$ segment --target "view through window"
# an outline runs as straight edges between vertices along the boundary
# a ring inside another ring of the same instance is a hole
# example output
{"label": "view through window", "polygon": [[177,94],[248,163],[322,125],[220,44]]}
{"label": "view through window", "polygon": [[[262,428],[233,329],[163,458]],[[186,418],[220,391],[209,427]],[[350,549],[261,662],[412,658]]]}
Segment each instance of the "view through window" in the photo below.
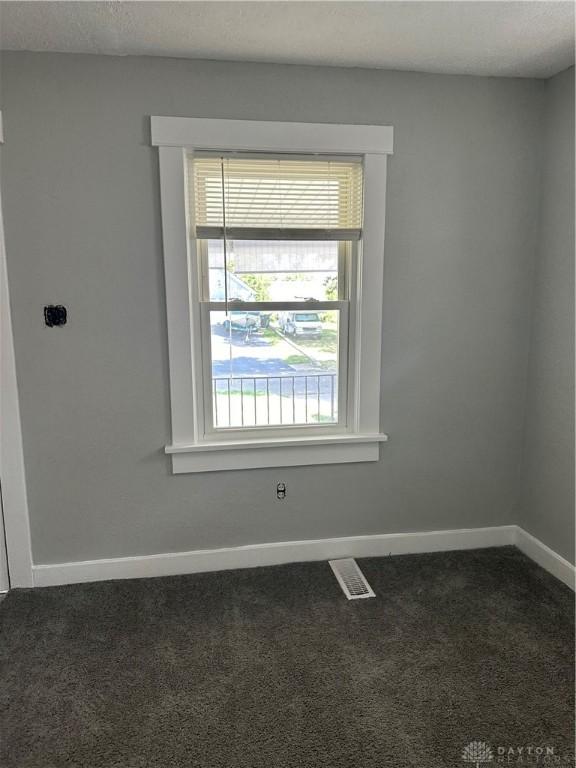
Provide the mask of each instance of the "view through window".
{"label": "view through window", "polygon": [[195,183],[197,252],[199,257],[203,330],[205,394],[208,420],[213,429],[339,425],[345,418],[349,304],[352,268],[361,220],[361,165],[357,162],[344,162],[259,159],[241,160],[237,169],[233,159],[201,158],[195,160]]}
{"label": "view through window", "polygon": [[[246,302],[303,302],[302,306],[294,310],[248,309],[210,312],[210,334],[212,390],[215,427],[232,427],[295,424],[330,424],[338,422],[338,385],[339,309],[316,309],[316,303],[338,299],[338,242],[238,241],[228,242],[228,294],[231,305],[237,299]],[[223,301],[224,283],[223,250],[221,241],[207,241],[209,269],[210,298],[215,301]]]}

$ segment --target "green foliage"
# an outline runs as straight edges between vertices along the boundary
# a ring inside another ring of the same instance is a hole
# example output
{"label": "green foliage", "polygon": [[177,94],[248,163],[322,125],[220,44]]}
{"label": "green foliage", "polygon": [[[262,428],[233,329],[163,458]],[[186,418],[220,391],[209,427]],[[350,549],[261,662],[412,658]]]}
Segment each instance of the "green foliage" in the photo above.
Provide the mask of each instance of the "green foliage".
{"label": "green foliage", "polygon": [[318,423],[333,423],[336,421],[331,416],[323,414],[316,413],[312,413],[312,420]]}
{"label": "green foliage", "polygon": [[282,341],[282,337],[273,329],[268,327],[260,330],[260,337],[265,340],[272,345],[276,345]]}
{"label": "green foliage", "polygon": [[312,362],[314,362],[313,359],[307,356],[294,354],[295,355],[290,355],[283,360],[290,365],[296,365],[309,364]]}
{"label": "green foliage", "polygon": [[324,282],[325,290],[325,295],[327,300],[338,300],[338,280],[337,276],[331,276],[325,278]]}
{"label": "green foliage", "polygon": [[337,333],[336,330],[324,328],[319,338],[298,338],[298,344],[302,350],[307,354],[308,350],[313,358],[315,350],[321,350],[322,352],[329,353],[336,355],[338,343]]}
{"label": "green foliage", "polygon": [[269,290],[271,283],[271,278],[268,276],[258,274],[242,274],[241,277],[242,281],[252,289],[255,293],[255,301],[269,301]]}

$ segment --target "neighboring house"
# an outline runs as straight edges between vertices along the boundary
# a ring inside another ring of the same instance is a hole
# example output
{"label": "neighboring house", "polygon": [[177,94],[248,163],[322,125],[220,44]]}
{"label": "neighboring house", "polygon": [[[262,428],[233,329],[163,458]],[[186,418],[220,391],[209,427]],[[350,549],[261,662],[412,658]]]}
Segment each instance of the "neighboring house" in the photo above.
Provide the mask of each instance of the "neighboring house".
{"label": "neighboring house", "polygon": [[[238,300],[245,301],[256,301],[255,291],[233,273],[227,271],[228,279],[228,295],[225,296],[224,269],[218,268],[210,268],[210,292],[212,301]],[[260,327],[259,313],[240,311],[233,311],[226,312],[211,312],[211,325],[222,325],[233,330],[240,330],[255,329]]]}
{"label": "neighboring house", "polygon": [[[228,299],[232,298],[239,299],[243,301],[252,301],[256,300],[255,292],[243,281],[233,273],[228,272]],[[224,269],[210,267],[210,292],[212,301],[225,301]]]}

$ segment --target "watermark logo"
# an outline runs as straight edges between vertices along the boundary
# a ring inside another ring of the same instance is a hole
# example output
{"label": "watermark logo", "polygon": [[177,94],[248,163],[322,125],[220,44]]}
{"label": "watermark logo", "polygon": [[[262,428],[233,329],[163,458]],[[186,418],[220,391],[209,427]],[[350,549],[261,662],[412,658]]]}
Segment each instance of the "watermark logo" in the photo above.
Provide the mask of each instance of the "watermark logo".
{"label": "watermark logo", "polygon": [[473,741],[464,747],[462,754],[462,760],[466,762],[475,764],[476,768],[480,768],[480,765],[486,763],[493,761],[494,758],[492,750],[489,744],[481,741]]}
{"label": "watermark logo", "polygon": [[474,740],[462,749],[461,758],[465,763],[473,764],[477,768],[486,768],[486,763],[500,764],[504,763],[510,766],[519,766],[523,768],[550,768],[554,766],[564,766],[569,765],[574,767],[574,754],[558,755],[554,746],[546,745],[524,745],[492,746],[486,742]]}

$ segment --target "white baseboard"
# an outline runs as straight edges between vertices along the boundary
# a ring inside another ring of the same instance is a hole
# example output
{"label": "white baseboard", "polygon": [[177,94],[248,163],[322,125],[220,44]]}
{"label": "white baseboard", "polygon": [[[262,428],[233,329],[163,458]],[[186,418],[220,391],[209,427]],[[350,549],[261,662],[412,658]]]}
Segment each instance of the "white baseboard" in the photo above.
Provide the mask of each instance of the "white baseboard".
{"label": "white baseboard", "polygon": [[409,533],[399,533],[259,544],[236,547],[98,560],[38,565],[33,566],[34,586],[38,587],[106,580],[164,576],[274,565],[286,563],[334,559],[342,557],[365,557],[410,554],[514,545],[542,567],[571,588],[575,589],[576,569],[573,565],[523,529],[515,525]]}
{"label": "white baseboard", "polygon": [[50,586],[95,581],[172,575],[273,565],[286,563],[333,559],[343,557],[367,557],[481,548],[514,544],[516,537],[516,525],[410,533],[399,533],[259,544],[228,548],[65,563],[38,565],[33,566],[34,586]]}
{"label": "white baseboard", "polygon": [[521,527],[517,526],[516,539],[515,544],[526,555],[573,590],[575,589],[576,573],[576,567],[542,542],[530,534]]}

